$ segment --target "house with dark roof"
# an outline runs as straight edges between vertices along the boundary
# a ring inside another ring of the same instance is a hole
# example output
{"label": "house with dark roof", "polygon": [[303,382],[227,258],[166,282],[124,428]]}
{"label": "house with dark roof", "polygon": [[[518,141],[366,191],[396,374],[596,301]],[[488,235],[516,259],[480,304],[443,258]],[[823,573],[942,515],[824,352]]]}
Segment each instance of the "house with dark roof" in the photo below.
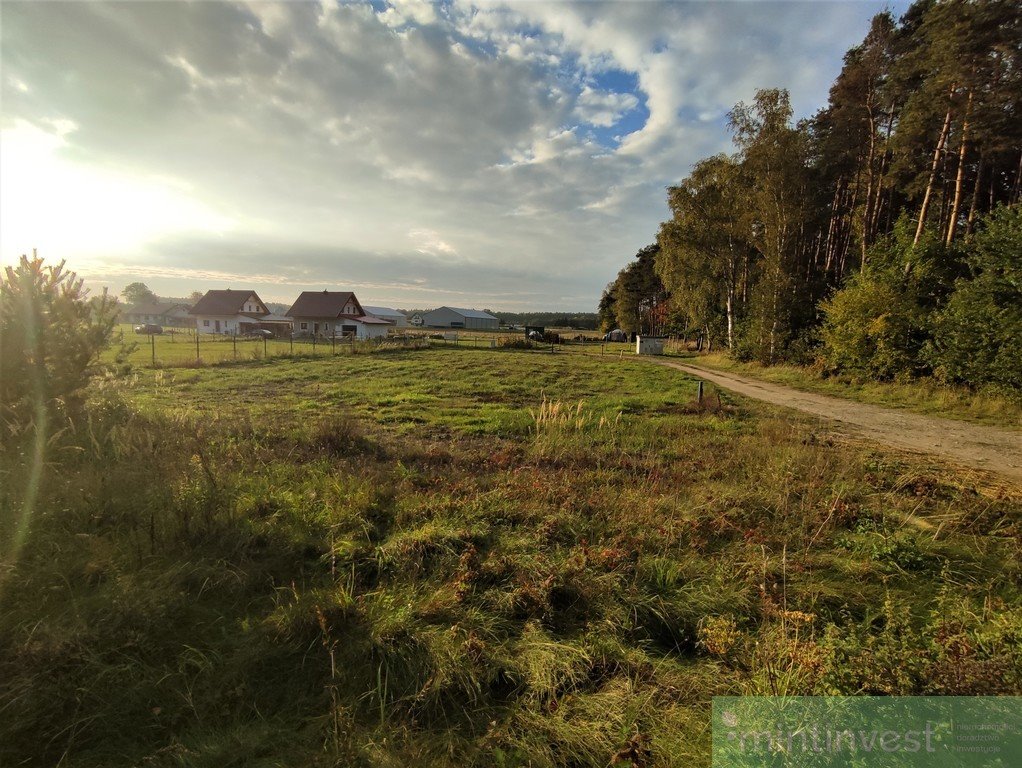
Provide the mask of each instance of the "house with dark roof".
{"label": "house with dark roof", "polygon": [[187,305],[178,303],[153,301],[149,301],[126,307],[120,311],[120,317],[123,322],[133,324],[153,324],[163,326],[186,326],[191,324]]}
{"label": "house with dark roof", "polygon": [[278,335],[286,335],[290,330],[290,319],[274,317],[255,291],[226,289],[208,291],[188,312],[195,320],[198,333],[206,333],[228,335],[243,335],[258,330],[269,330]]}
{"label": "house with dark roof", "polygon": [[499,319],[484,311],[444,306],[422,314],[422,325],[434,328],[499,329]]}
{"label": "house with dark roof", "polygon": [[353,338],[361,340],[386,336],[393,322],[367,313],[352,291],[303,291],[285,315],[293,321],[295,334],[329,338]]}

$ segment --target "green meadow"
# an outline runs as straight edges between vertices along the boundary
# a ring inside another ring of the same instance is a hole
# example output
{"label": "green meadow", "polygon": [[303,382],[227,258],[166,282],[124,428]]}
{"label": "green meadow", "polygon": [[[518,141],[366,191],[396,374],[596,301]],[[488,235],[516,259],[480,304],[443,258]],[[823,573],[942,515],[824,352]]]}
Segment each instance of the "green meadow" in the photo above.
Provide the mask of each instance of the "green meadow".
{"label": "green meadow", "polygon": [[[711,390],[697,403],[693,378],[633,358],[436,346],[334,356],[248,360],[190,368],[142,369],[92,383],[87,423],[58,433],[47,446],[38,499],[24,509],[32,455],[12,445],[0,452],[0,508],[5,560],[0,574],[0,765],[125,766],[709,766],[711,696],[752,694],[997,694],[1022,692],[1022,494],[985,478],[840,439],[812,420]],[[15,548],[14,523],[25,516],[29,532]]]}

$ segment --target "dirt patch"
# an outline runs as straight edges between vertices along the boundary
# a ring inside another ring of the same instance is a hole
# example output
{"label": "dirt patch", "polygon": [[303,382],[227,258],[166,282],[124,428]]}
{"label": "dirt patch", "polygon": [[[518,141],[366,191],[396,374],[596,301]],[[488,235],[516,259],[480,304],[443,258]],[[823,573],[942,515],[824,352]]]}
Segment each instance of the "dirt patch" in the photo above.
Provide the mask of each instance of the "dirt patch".
{"label": "dirt patch", "polygon": [[782,385],[690,365],[662,360],[652,361],[682,371],[744,396],[807,413],[839,423],[846,431],[895,448],[938,456],[966,466],[987,470],[1022,485],[1022,438],[1017,432],[952,420],[926,416],[793,389]]}

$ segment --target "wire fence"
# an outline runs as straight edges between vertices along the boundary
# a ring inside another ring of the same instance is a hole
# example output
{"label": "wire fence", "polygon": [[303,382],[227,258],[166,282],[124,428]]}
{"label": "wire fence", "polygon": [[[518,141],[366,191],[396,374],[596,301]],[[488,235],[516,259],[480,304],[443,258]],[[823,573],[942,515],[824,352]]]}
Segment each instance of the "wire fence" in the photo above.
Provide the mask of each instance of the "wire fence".
{"label": "wire fence", "polygon": [[[237,336],[196,333],[194,329],[167,329],[163,333],[148,335],[134,334],[130,328],[120,327],[106,356],[108,363],[117,361],[144,368],[184,368],[273,359],[304,359],[439,347],[503,350],[516,349],[559,354],[576,354],[623,357],[636,355],[636,342],[608,342],[595,332],[577,332],[559,333],[555,341],[529,340],[523,332],[477,330],[435,331],[410,330],[372,340],[358,340],[352,337],[333,337],[297,336],[286,338]],[[663,355],[680,356],[691,351],[693,343],[682,339],[664,339]]]}
{"label": "wire fence", "polygon": [[159,368],[199,367],[237,362],[273,359],[304,359],[346,355],[367,354],[387,350],[424,348],[429,346],[429,340],[422,337],[396,335],[370,340],[358,340],[352,337],[336,337],[332,338],[310,337],[276,338],[205,334],[186,329],[169,329],[160,334],[134,334],[129,331],[119,330],[105,356],[106,362],[122,362],[136,367]]}

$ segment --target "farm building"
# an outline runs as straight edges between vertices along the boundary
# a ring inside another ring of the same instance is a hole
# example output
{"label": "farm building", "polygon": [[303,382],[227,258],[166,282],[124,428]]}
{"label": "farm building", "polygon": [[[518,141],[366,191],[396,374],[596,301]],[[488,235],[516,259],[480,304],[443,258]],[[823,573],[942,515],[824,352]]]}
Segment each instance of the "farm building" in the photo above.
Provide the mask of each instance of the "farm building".
{"label": "farm building", "polygon": [[188,312],[195,319],[198,332],[227,335],[242,335],[258,330],[269,330],[278,335],[286,335],[290,330],[290,321],[286,318],[276,317],[270,314],[265,304],[253,290],[209,290]]}
{"label": "farm building", "polygon": [[129,306],[120,311],[121,321],[133,324],[154,324],[162,326],[185,326],[190,325],[189,308],[184,304],[154,301]]}
{"label": "farm building", "polygon": [[402,312],[398,310],[385,307],[372,306],[364,305],[363,308],[367,314],[382,319],[390,321],[394,327],[407,327],[409,323],[407,316]]}
{"label": "farm building", "polygon": [[496,329],[500,326],[498,318],[484,311],[444,306],[422,314],[422,324],[427,327],[442,328],[491,329]]}
{"label": "farm building", "polygon": [[353,336],[360,340],[386,336],[389,328],[393,327],[393,323],[389,320],[368,314],[352,292],[324,291],[320,292],[310,291],[303,291],[287,313],[293,322],[296,334],[323,337],[340,337]]}

